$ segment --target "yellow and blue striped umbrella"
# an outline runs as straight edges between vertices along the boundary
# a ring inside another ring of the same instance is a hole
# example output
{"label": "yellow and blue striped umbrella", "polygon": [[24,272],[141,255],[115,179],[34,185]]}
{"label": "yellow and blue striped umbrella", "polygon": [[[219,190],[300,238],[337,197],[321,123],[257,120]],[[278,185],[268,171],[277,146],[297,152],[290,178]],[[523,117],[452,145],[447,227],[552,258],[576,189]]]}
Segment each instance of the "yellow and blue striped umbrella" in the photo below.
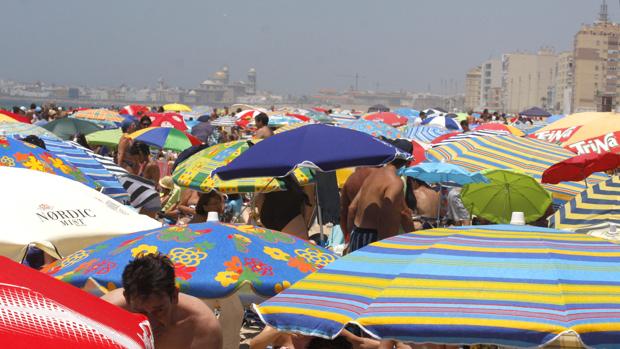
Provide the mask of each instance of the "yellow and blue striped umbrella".
{"label": "yellow and blue striped umbrella", "polygon": [[[556,145],[537,140],[509,135],[487,135],[467,137],[456,140],[449,139],[444,143],[427,151],[427,161],[442,161],[461,166],[472,172],[481,171],[487,169],[510,169],[519,171],[533,177],[540,183],[544,171],[552,165],[563,160],[573,157],[575,154]],[[576,195],[585,189],[585,184],[576,182],[566,182],[553,185],[543,183],[543,187],[552,193],[554,204],[559,205],[570,200]],[[609,178],[601,174],[594,174],[588,179],[590,184]]]}
{"label": "yellow and blue striped umbrella", "polygon": [[575,231],[591,226],[607,223],[614,223],[620,226],[620,176],[616,175],[606,181],[598,183],[590,187],[579,194],[572,200],[559,209],[550,219],[551,226],[560,229]]}
{"label": "yellow and blue striped umbrella", "polygon": [[495,225],[422,230],[376,242],[335,261],[319,271],[309,275],[281,293],[255,307],[262,319],[278,330],[331,338],[336,337],[347,323],[354,323],[375,338],[393,339],[405,342],[469,345],[478,344],[493,344],[511,347],[538,347],[550,342],[565,333],[577,333],[585,345],[591,348],[620,348],[620,246],[584,234],[527,226]]}

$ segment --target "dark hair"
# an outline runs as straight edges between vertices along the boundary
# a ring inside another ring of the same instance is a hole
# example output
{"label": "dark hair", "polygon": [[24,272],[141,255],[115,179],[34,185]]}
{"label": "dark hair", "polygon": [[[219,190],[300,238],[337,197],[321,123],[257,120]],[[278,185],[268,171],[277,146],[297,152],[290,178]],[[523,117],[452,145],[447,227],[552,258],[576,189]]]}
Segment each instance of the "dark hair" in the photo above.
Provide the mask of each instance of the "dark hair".
{"label": "dark hair", "polygon": [[46,145],[44,141],[40,138],[35,135],[30,135],[22,139],[23,142],[26,142],[32,144],[41,148],[46,149]]}
{"label": "dark hair", "polygon": [[90,149],[90,147],[84,134],[80,133],[75,136],[75,142],[88,149]]}
{"label": "dark hair", "polygon": [[162,294],[173,297],[176,291],[174,266],[171,260],[165,255],[157,253],[155,254],[140,254],[125,267],[122,276],[122,285],[124,289],[124,294],[126,298],[133,297],[145,298],[155,294]]}
{"label": "dark hair", "polygon": [[139,121],[140,125],[143,125],[143,122],[147,121],[149,125],[149,127],[152,123],[151,119],[149,118],[151,117],[146,116],[142,116]]}
{"label": "dark hair", "polygon": [[269,119],[268,115],[262,112],[255,116],[255,121],[256,123],[260,122],[265,125],[268,125],[269,121]]}
{"label": "dark hair", "polygon": [[218,193],[214,190],[210,191],[211,192],[201,194],[195,208],[197,214],[202,215],[206,215],[209,213],[204,211],[204,206],[220,205],[223,201],[223,197]]}
{"label": "dark hair", "polygon": [[409,160],[401,159],[402,158],[398,158],[394,160],[390,163],[394,166],[398,169],[399,169],[404,166],[406,166],[409,162]]}
{"label": "dark hair", "polygon": [[129,154],[132,155],[148,155],[150,154],[150,150],[148,145],[142,142],[138,141],[134,142],[133,142],[129,150]]}
{"label": "dark hair", "polygon": [[469,124],[467,120],[462,120],[460,123],[461,127],[468,126],[469,126]]}
{"label": "dark hair", "polygon": [[307,347],[309,349],[349,349],[353,348],[352,344],[343,336],[339,336],[334,339],[327,339],[323,338],[315,337],[310,341]]}

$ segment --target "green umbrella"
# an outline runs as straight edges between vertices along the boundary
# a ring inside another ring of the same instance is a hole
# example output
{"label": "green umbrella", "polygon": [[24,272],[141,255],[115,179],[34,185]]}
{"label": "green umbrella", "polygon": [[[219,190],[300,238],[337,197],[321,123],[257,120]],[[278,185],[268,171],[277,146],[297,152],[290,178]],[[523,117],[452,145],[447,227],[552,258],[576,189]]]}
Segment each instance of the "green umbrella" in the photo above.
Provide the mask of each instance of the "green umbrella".
{"label": "green umbrella", "polygon": [[101,127],[94,123],[89,121],[79,119],[71,118],[63,118],[55,120],[44,125],[42,127],[53,133],[59,137],[66,140],[73,138],[77,134],[89,134],[101,130]]}
{"label": "green umbrella", "polygon": [[89,145],[102,145],[111,148],[116,148],[119,142],[122,135],[122,131],[119,127],[118,129],[103,130],[91,133],[86,136],[86,139]]}
{"label": "green umbrella", "polygon": [[460,123],[461,122],[468,119],[468,114],[466,113],[456,113],[457,117],[454,119]]}
{"label": "green umbrella", "polygon": [[495,223],[509,223],[513,212],[524,212],[525,222],[533,222],[542,216],[552,202],[551,196],[533,177],[511,170],[503,170],[495,169],[481,172],[491,183],[474,183],[465,185],[461,193],[461,198],[465,207],[472,213]]}

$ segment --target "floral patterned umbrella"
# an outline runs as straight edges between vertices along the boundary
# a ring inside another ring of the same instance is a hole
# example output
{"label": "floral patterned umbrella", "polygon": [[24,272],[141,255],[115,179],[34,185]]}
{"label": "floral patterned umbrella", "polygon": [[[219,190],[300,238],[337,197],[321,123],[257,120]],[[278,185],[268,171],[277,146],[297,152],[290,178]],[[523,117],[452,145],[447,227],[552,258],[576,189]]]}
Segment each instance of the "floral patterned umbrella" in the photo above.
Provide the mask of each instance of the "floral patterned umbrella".
{"label": "floral patterned umbrella", "polygon": [[130,260],[142,253],[152,253],[159,252],[167,254],[175,265],[176,279],[181,291],[200,298],[221,298],[232,294],[247,282],[258,295],[271,297],[307,275],[325,266],[337,258],[332,253],[308,242],[284,233],[249,225],[238,225],[208,222],[186,226],[172,226],[155,229],[114,238],[77,252],[46,267],[44,272],[81,288],[89,278],[110,289],[120,287],[124,268]]}
{"label": "floral patterned umbrella", "polygon": [[9,136],[0,136],[0,166],[23,168],[45,172],[65,177],[82,183],[92,188],[97,188],[101,186],[86,175],[72,164],[43,149],[29,143],[21,141]]}

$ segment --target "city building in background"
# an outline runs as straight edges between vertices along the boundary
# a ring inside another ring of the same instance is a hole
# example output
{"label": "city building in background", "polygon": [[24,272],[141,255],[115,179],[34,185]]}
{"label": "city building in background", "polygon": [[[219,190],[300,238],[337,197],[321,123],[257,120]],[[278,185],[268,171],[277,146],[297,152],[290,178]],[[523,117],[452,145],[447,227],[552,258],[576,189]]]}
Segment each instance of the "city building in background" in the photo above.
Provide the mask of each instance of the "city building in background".
{"label": "city building in background", "polygon": [[482,78],[481,67],[479,66],[468,71],[465,80],[465,97],[464,106],[466,110],[478,110],[481,99],[481,90]]}
{"label": "city building in background", "polygon": [[573,71],[574,69],[574,58],[572,50],[567,52],[563,52],[558,54],[555,71],[555,84],[553,87],[553,93],[551,106],[553,111],[564,114],[570,114],[572,110],[573,89],[574,79]]}
{"label": "city building in background", "polygon": [[492,59],[485,62],[481,66],[480,96],[479,107],[481,109],[485,109],[497,110],[502,108],[502,61],[499,59]]}

